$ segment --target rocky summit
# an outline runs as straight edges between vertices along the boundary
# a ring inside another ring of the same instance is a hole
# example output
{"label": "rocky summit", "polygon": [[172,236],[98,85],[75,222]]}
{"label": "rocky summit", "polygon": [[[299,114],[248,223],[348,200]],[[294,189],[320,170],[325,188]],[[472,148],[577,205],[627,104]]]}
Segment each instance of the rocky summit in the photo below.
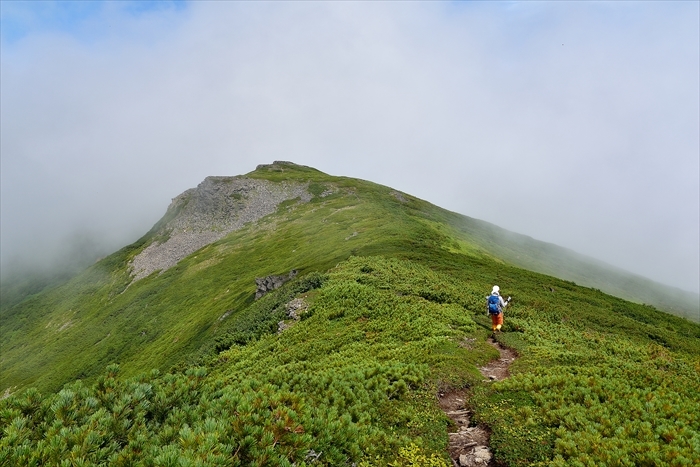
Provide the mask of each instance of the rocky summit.
{"label": "rocky summit", "polygon": [[[243,176],[229,177],[212,177],[207,178],[195,188],[186,191],[173,199],[164,218],[168,220],[157,231],[153,242],[134,258],[131,264],[134,280],[138,280],[158,271],[165,271],[177,264],[180,260],[201,248],[222,238],[246,224],[260,219],[275,212],[280,203],[293,199],[298,199],[302,202],[307,202],[312,198],[308,190],[308,183],[298,183],[294,182],[276,183],[265,180],[250,179]],[[277,162],[272,166],[285,163]]]}

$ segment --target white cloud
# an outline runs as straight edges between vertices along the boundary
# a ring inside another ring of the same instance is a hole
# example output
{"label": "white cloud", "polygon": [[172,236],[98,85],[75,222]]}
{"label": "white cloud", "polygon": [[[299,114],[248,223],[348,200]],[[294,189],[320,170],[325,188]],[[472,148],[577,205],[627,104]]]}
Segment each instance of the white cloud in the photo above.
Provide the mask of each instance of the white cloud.
{"label": "white cloud", "polygon": [[87,41],[58,31],[32,35],[2,48],[2,258],[26,250],[27,231],[35,232],[32,249],[88,225],[120,246],[146,231],[164,211],[169,199],[212,174],[240,174],[273,160],[292,160],[337,175],[355,176],[392,186],[450,209],[577,250],[660,281],[699,291],[699,279],[698,54],[698,4],[540,3],[490,4],[250,3],[194,2],[187,9],[130,16],[113,6],[104,9],[89,28],[108,31]]}

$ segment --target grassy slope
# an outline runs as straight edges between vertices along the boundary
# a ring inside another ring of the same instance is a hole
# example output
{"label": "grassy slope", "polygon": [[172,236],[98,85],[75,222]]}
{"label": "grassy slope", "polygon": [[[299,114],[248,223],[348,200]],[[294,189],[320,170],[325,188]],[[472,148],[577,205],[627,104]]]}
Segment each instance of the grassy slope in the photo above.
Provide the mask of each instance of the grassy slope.
{"label": "grassy slope", "polygon": [[512,264],[534,271],[572,281],[585,286],[599,289],[607,293],[638,303],[644,303],[700,323],[700,295],[664,285],[620,269],[561,247],[508,231],[486,222],[460,215],[446,216],[444,220],[464,235],[468,241],[483,248],[490,253]]}
{"label": "grassy slope", "polygon": [[434,207],[427,202],[420,206],[421,216],[430,220],[433,228],[449,236],[455,241],[451,247],[454,251],[471,252],[479,250],[508,263],[533,271],[572,281],[584,286],[599,289],[607,293],[632,301],[651,305],[660,309],[696,322],[700,322],[700,295],[661,284],[559,246],[536,240],[527,236],[508,231],[490,223]]}
{"label": "grassy slope", "polygon": [[70,270],[65,272],[47,273],[36,272],[32,273],[23,272],[3,279],[0,283],[0,310],[8,310],[25,299],[29,296],[37,294],[49,288],[57,286],[66,282],[82,271],[74,271]]}

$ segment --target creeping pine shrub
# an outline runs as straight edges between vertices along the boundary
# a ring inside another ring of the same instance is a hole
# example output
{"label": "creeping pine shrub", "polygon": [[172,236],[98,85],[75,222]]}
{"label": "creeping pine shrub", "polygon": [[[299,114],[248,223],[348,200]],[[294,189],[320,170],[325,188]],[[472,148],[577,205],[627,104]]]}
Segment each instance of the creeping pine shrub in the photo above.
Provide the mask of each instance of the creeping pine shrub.
{"label": "creeping pine shrub", "polygon": [[[446,276],[407,261],[379,258],[351,258],[330,272],[327,280],[315,295],[306,317],[302,322],[278,335],[265,337],[244,347],[235,347],[221,354],[222,366],[217,370],[229,385],[253,376],[299,394],[306,394],[311,404],[334,415],[328,418],[346,416],[357,430],[356,439],[362,454],[354,460],[370,459],[382,465],[396,457],[398,449],[422,437],[425,455],[444,450],[446,440],[444,416],[434,404],[434,396],[430,394],[431,404],[418,403],[414,395],[427,390],[425,384],[434,378],[445,377],[430,370],[456,357],[444,349],[458,349],[456,342],[476,327],[470,314],[462,305],[464,290],[447,287],[454,281]],[[435,302],[420,296],[431,280],[451,291],[443,302]]]}
{"label": "creeping pine shrub", "polygon": [[[204,364],[168,374],[154,373],[124,380],[114,365],[90,387],[77,382],[45,397],[32,389],[0,401],[0,466],[112,465],[116,466],[373,465],[384,466],[445,465],[446,419],[435,403],[433,388],[444,380],[461,387],[471,386],[473,420],[491,427],[490,444],[497,462],[509,466],[686,466],[700,463],[700,343],[690,322],[677,329],[651,328],[649,311],[641,310],[642,322],[635,321],[636,305],[630,304],[623,315],[610,315],[616,300],[565,284],[558,286],[556,300],[536,281],[522,271],[500,270],[522,281],[517,305],[508,308],[506,342],[516,342],[521,355],[507,380],[483,385],[471,362],[477,362],[484,350],[471,351],[456,344],[475,331],[474,312],[483,320],[483,287],[409,261],[376,257],[348,259],[326,275],[315,275],[274,292],[251,305],[228,324],[233,343],[210,347]],[[275,324],[284,302],[313,288],[305,319],[278,335]]]}
{"label": "creeping pine shrub", "polygon": [[[0,401],[0,465],[55,466],[69,465],[160,466],[259,466],[348,465],[368,460],[378,466],[444,465],[444,450],[447,440],[444,414],[436,407],[430,381],[442,377],[439,364],[452,360],[460,350],[455,343],[476,326],[462,305],[464,292],[448,286],[449,278],[407,261],[372,258],[353,258],[326,275],[316,274],[282,288],[256,302],[230,324],[231,335],[245,336],[225,350],[209,348],[205,366],[195,366],[161,376],[158,372],[123,380],[115,364],[90,387],[78,382],[65,386],[61,392],[44,396],[33,390]],[[306,318],[279,335],[268,323],[291,297],[317,288]],[[446,286],[439,299],[425,296],[431,280]]]}
{"label": "creeping pine shrub", "polygon": [[205,344],[199,354],[199,358],[194,361],[200,365],[206,358],[229,348],[234,345],[244,345],[259,338],[264,335],[273,333],[277,330],[278,322],[286,317],[285,304],[298,295],[321,287],[327,279],[327,275],[316,272],[312,272],[304,276],[284,285],[279,289],[262,297],[243,312],[230,318],[226,326],[212,342]]}
{"label": "creeping pine shrub", "polygon": [[326,413],[314,409],[299,396],[271,385],[250,380],[236,388],[205,383],[206,371],[200,368],[177,375],[168,375],[122,381],[110,372],[89,389],[78,382],[43,400],[33,389],[2,401],[0,408],[0,421],[4,427],[0,441],[0,464],[34,466],[71,465],[133,465],[137,466],[190,465],[234,466],[265,465],[288,466],[295,462],[302,466],[310,451],[324,452],[326,464],[336,465],[360,454],[354,441],[356,432],[348,421],[324,418]]}
{"label": "creeping pine shrub", "polygon": [[588,465],[633,466],[674,466],[698,465],[700,459],[700,377],[694,367],[697,358],[681,352],[676,353],[655,344],[643,343],[624,335],[611,335],[586,329],[578,323],[574,327],[561,322],[544,324],[524,319],[521,323],[525,330],[521,337],[528,342],[528,352],[521,356],[521,361],[529,366],[529,371],[477,391],[471,400],[478,422],[488,424],[492,428],[491,444],[497,457],[513,467],[546,461],[555,466]]}

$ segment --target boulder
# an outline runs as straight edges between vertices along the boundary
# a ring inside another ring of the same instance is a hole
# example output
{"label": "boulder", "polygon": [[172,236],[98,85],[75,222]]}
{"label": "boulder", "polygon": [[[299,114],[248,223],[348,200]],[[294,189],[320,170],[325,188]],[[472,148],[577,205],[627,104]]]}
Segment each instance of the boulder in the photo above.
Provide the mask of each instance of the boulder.
{"label": "boulder", "polygon": [[291,301],[285,305],[286,313],[288,318],[296,320],[300,320],[300,315],[308,309],[308,304],[301,298],[296,298]]}
{"label": "boulder", "polygon": [[280,287],[288,281],[294,278],[297,274],[297,270],[293,269],[288,275],[272,275],[261,278],[256,278],[255,280],[257,288],[256,289],[255,300],[259,299],[267,293]]}

